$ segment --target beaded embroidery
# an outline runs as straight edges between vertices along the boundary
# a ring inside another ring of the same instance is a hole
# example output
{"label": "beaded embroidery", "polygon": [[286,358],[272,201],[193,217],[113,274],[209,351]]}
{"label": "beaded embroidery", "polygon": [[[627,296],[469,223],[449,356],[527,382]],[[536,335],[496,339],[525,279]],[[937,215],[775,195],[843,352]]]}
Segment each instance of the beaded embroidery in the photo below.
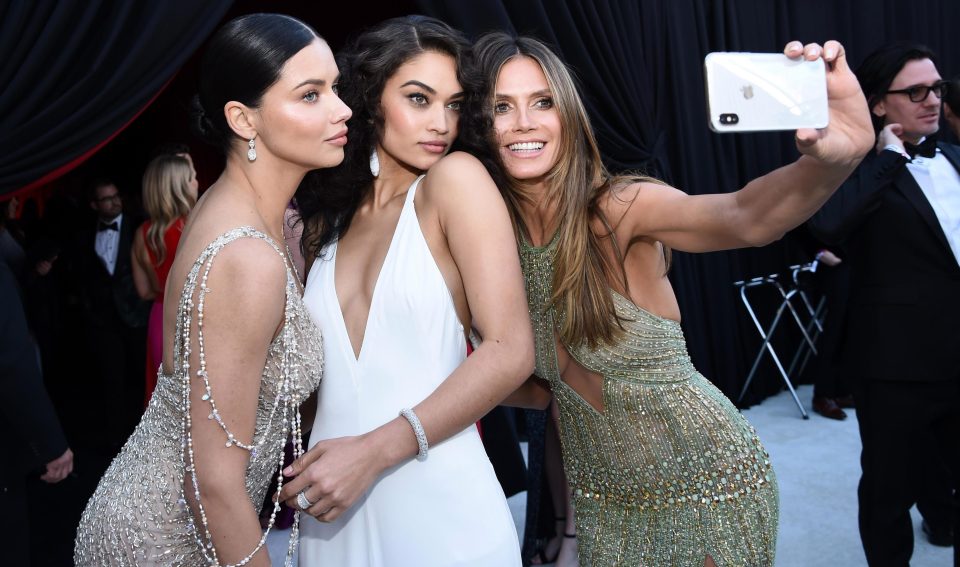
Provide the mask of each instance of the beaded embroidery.
{"label": "beaded embroidery", "polygon": [[552,293],[553,258],[556,242],[537,248],[521,242],[520,254],[535,337],[536,374],[550,382],[560,413],[561,439],[565,471],[575,498],[580,565],[702,565],[707,554],[719,565],[772,566],[776,539],[778,504],[776,482],[769,458],[751,427],[724,395],[698,373],[689,359],[680,323],[652,315],[611,289],[614,304],[626,332],[614,343],[591,349],[584,345],[566,348],[573,361],[602,377],[603,412],[597,410],[561,379],[557,363],[556,314],[549,304]]}
{"label": "beaded embroidery", "polygon": [[[108,470],[84,512],[78,532],[75,553],[76,565],[131,565],[151,562],[181,565],[221,565],[211,539],[194,469],[190,389],[191,375],[203,381],[205,387],[200,402],[211,404],[208,419],[216,420],[225,435],[225,445],[251,452],[246,475],[246,489],[252,503],[262,502],[273,470],[281,487],[284,445],[288,437],[293,437],[295,457],[303,453],[299,404],[317,387],[322,371],[322,344],[319,333],[302,303],[298,280],[286,256],[270,237],[250,227],[238,227],[220,236],[204,249],[186,277],[178,311],[174,347],[174,374],[159,374],[157,390],[137,430]],[[235,239],[258,238],[270,244],[283,260],[287,274],[284,322],[280,332],[270,345],[259,393],[254,437],[248,444],[229,431],[218,410],[208,379],[203,337],[204,297],[213,291],[205,284],[216,254]],[[264,544],[281,505],[275,501],[267,530],[251,552],[235,565],[247,564]],[[191,339],[189,332],[193,319],[196,306],[198,370],[190,372]],[[291,566],[299,532],[299,518],[295,515],[287,552],[286,564]],[[192,488],[200,520],[199,529],[186,501],[185,482]]]}

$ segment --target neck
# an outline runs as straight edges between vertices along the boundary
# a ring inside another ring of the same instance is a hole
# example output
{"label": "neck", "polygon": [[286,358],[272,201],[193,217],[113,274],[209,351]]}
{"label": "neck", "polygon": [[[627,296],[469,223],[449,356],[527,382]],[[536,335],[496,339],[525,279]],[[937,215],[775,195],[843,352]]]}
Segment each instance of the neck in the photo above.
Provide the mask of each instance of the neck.
{"label": "neck", "polygon": [[410,167],[391,158],[388,154],[378,147],[378,151],[380,163],[380,173],[372,182],[372,193],[370,197],[370,204],[376,209],[384,207],[399,195],[405,194],[415,179],[424,172]]}
{"label": "neck", "polygon": [[517,189],[520,193],[518,214],[528,232],[527,236],[533,246],[541,246],[547,244],[552,238],[558,227],[558,204],[548,198],[548,187],[544,181],[539,181],[535,183],[526,183],[518,185]]}
{"label": "neck", "polygon": [[280,161],[265,152],[254,162],[248,162],[245,154],[242,156],[235,152],[228,154],[226,166],[217,184],[223,181],[228,187],[245,195],[250,201],[253,207],[262,219],[269,235],[279,242],[283,240],[282,224],[285,211],[307,171],[306,168],[293,166],[290,162]]}

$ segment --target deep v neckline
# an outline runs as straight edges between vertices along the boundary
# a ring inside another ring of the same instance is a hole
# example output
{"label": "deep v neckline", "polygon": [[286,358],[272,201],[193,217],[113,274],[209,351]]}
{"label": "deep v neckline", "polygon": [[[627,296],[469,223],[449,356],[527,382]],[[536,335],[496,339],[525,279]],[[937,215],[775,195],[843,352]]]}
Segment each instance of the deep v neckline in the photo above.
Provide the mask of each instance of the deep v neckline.
{"label": "deep v neckline", "polygon": [[350,358],[355,364],[359,363],[364,352],[370,329],[371,318],[375,308],[384,271],[393,255],[398,235],[409,205],[412,201],[411,192],[415,190],[423,176],[421,175],[414,180],[404,197],[404,201],[390,240],[387,251],[384,256],[377,274],[366,317],[360,341],[359,349],[355,349],[347,327],[342,305],[339,296],[336,283],[337,263],[339,252],[339,241],[334,243],[331,274],[331,288],[333,292],[333,297],[339,317],[340,329],[350,350]]}

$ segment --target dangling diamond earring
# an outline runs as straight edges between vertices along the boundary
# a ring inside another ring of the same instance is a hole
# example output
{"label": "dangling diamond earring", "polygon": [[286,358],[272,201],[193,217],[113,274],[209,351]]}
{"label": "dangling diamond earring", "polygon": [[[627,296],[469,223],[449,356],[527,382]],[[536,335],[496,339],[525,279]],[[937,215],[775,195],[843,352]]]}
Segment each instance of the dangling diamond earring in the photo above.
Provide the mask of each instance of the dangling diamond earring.
{"label": "dangling diamond earring", "polygon": [[375,146],[371,153],[369,162],[370,170],[374,178],[378,177],[380,170],[380,165],[378,156]]}
{"label": "dangling diamond earring", "polygon": [[255,147],[255,139],[251,138],[248,143],[249,148],[247,154],[248,159],[251,163],[257,159],[257,155]]}

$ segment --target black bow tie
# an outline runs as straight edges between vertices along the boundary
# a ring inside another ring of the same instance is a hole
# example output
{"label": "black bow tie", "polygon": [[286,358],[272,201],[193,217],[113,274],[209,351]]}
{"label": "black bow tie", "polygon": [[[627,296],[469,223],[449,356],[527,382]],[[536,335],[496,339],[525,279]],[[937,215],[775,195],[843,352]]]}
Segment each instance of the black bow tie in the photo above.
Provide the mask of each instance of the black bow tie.
{"label": "black bow tie", "polygon": [[98,224],[98,231],[110,230],[117,231],[119,230],[117,220],[110,223],[106,223],[101,220]]}
{"label": "black bow tie", "polygon": [[918,156],[926,158],[933,158],[936,154],[937,140],[935,136],[928,136],[919,144],[915,145],[906,141],[904,145],[905,150],[912,159]]}

